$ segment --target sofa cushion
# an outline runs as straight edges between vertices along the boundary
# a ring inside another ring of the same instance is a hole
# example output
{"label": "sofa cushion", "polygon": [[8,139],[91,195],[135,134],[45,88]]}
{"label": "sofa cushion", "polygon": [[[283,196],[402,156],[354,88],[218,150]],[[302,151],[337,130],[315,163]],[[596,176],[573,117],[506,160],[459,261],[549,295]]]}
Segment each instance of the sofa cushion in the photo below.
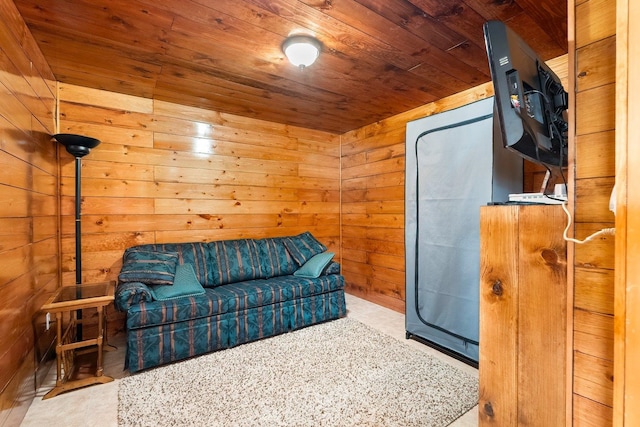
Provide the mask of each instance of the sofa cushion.
{"label": "sofa cushion", "polygon": [[262,271],[262,278],[268,278],[280,276],[290,275],[294,273],[298,267],[284,244],[284,238],[279,237],[277,238],[268,238],[257,240],[256,242],[258,249],[260,263]]}
{"label": "sofa cushion", "polygon": [[129,248],[125,251],[125,259],[129,252],[144,251],[162,252],[165,253],[170,252],[178,255],[178,263],[183,264],[187,263],[193,266],[197,279],[203,286],[207,286],[212,281],[206,244],[201,242],[192,242],[188,243],[147,244],[136,246]]}
{"label": "sofa cushion", "polygon": [[125,253],[122,269],[117,279],[121,282],[140,282],[149,285],[155,284],[162,285],[169,285],[173,284],[176,268],[178,261],[178,255],[174,253],[165,253],[141,250],[126,252]]}
{"label": "sofa cushion", "polygon": [[303,278],[290,275],[264,280],[255,280],[231,284],[223,286],[206,288],[204,295],[187,297],[163,301],[147,301],[131,307],[127,314],[127,329],[134,329],[150,326],[154,326],[235,312],[242,310],[270,305],[278,302],[289,301],[303,297],[322,294],[344,288],[344,278],[339,275],[328,275],[313,279]]}
{"label": "sofa cushion", "polygon": [[190,296],[200,295],[204,294],[204,289],[197,279],[195,273],[191,264],[183,264],[177,266],[173,285],[151,285],[150,288],[154,300],[163,301]]}
{"label": "sofa cushion", "polygon": [[294,275],[299,277],[316,278],[320,276],[323,272],[325,268],[331,261],[335,253],[329,252],[323,252],[312,257],[303,265],[299,269],[294,272]]}
{"label": "sofa cushion", "polygon": [[310,232],[305,232],[296,236],[286,237],[283,241],[287,249],[296,263],[301,266],[315,255],[325,252],[327,249],[323,244],[316,240]]}
{"label": "sofa cushion", "polygon": [[217,241],[208,243],[208,249],[210,258],[212,275],[212,286],[218,286],[248,280],[263,278],[267,277],[262,270],[257,242],[252,239],[233,240]]}

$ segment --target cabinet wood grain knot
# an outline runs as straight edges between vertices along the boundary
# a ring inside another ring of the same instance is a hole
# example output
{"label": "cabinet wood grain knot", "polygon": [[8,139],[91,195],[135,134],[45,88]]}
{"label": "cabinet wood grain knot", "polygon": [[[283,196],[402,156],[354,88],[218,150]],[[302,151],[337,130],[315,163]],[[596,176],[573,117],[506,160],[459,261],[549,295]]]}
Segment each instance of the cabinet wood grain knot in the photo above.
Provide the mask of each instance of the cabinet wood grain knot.
{"label": "cabinet wood grain knot", "polygon": [[559,257],[555,250],[551,249],[546,249],[542,250],[541,255],[545,262],[550,265],[554,265],[558,264],[559,260]]}
{"label": "cabinet wood grain knot", "polygon": [[492,288],[492,293],[497,296],[502,296],[504,291],[502,283],[500,280],[497,280],[493,283]]}
{"label": "cabinet wood grain knot", "polygon": [[494,416],[494,413],[493,408],[491,404],[491,402],[488,402],[484,404],[484,411],[487,416],[491,418],[495,417]]}

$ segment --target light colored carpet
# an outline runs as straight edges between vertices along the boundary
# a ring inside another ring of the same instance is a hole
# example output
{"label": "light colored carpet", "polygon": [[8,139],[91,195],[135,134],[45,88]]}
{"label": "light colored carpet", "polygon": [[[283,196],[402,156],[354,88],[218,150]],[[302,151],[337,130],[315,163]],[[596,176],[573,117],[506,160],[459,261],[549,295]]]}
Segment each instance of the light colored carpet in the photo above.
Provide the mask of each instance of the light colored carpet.
{"label": "light colored carpet", "polygon": [[120,426],[357,426],[446,426],[477,404],[478,380],[472,376],[352,319],[345,318],[143,372],[124,378],[120,382],[118,396],[118,422]]}

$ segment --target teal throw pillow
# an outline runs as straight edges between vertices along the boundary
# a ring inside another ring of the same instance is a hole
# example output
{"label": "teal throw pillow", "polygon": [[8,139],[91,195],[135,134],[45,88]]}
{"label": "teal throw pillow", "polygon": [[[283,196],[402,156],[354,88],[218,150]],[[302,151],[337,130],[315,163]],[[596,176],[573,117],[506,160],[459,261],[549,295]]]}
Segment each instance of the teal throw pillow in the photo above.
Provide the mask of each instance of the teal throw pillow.
{"label": "teal throw pillow", "polygon": [[296,236],[283,238],[283,242],[286,248],[296,263],[300,266],[304,264],[314,256],[324,252],[328,249],[324,245],[315,239],[315,237],[308,231]]}
{"label": "teal throw pillow", "polygon": [[164,285],[155,285],[149,286],[154,299],[160,301],[170,300],[183,297],[201,295],[206,292],[196,277],[192,264],[183,264],[176,267],[175,280],[172,286]]}
{"label": "teal throw pillow", "polygon": [[118,277],[120,282],[138,282],[150,285],[171,285],[174,281],[176,267],[178,263],[178,255],[174,253],[156,252],[139,250],[141,251],[132,251],[127,253],[120,273]]}
{"label": "teal throw pillow", "polygon": [[325,268],[331,261],[335,253],[329,252],[324,252],[314,256],[307,261],[301,268],[294,272],[295,276],[306,278],[318,278],[322,273]]}

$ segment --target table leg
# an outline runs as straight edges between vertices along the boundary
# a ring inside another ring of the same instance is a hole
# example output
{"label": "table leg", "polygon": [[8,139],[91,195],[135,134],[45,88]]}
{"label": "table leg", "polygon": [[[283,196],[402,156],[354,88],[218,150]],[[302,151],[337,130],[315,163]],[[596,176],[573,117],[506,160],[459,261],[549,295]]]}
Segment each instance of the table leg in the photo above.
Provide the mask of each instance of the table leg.
{"label": "table leg", "polygon": [[62,327],[63,319],[63,313],[59,311],[56,315],[56,331],[57,335],[56,340],[56,367],[57,371],[56,382],[56,386],[62,385],[63,381],[62,375],[63,343],[63,331]]}
{"label": "table leg", "polygon": [[104,324],[104,307],[102,306],[97,307],[98,315],[98,326],[97,349],[98,349],[97,362],[96,376],[98,377],[103,375],[103,351],[103,342],[105,325]]}

